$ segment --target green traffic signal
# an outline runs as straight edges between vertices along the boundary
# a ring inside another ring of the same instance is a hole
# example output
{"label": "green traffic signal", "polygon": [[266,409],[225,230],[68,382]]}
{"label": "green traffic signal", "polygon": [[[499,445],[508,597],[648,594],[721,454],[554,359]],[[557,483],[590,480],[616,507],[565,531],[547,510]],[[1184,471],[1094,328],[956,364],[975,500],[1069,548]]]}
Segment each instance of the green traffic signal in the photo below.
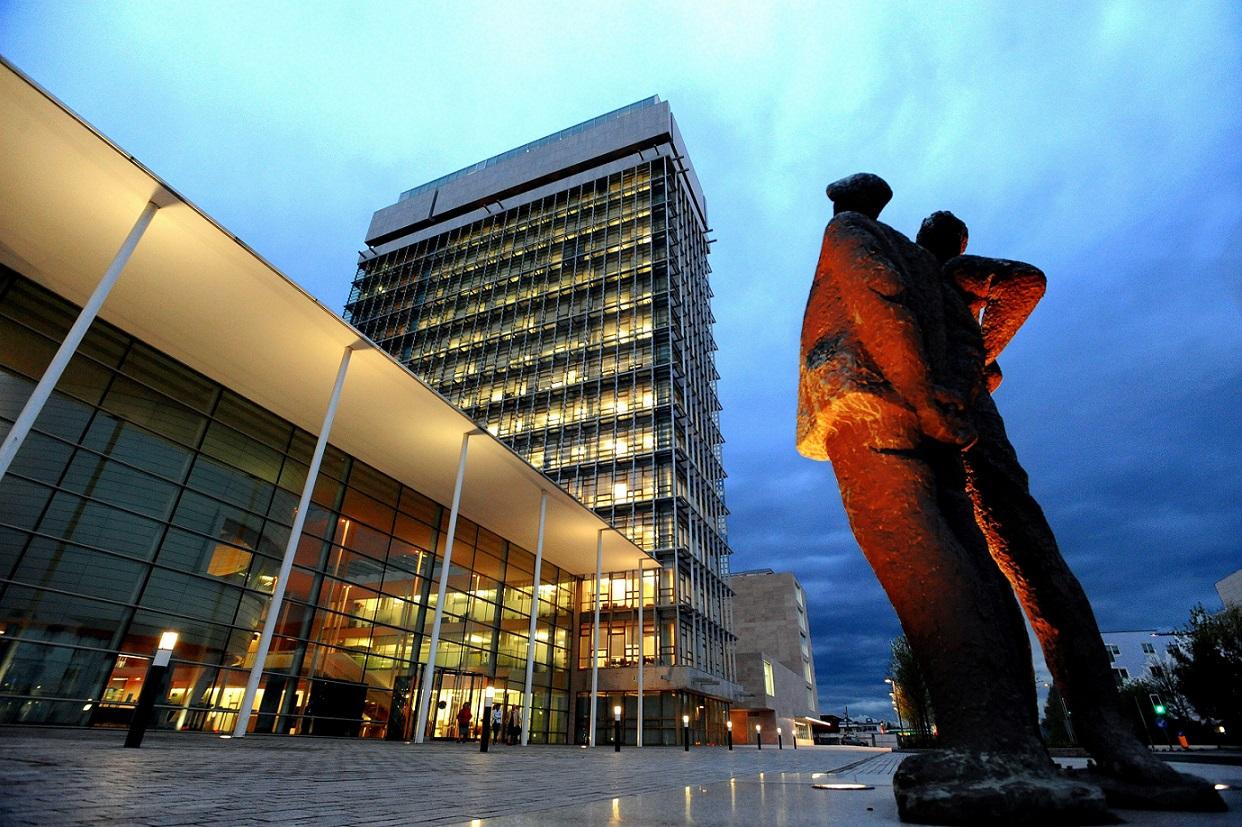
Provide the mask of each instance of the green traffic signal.
{"label": "green traffic signal", "polygon": [[1163,715],[1166,713],[1166,709],[1165,705],[1161,704],[1156,704],[1154,707],[1155,714],[1159,715]]}

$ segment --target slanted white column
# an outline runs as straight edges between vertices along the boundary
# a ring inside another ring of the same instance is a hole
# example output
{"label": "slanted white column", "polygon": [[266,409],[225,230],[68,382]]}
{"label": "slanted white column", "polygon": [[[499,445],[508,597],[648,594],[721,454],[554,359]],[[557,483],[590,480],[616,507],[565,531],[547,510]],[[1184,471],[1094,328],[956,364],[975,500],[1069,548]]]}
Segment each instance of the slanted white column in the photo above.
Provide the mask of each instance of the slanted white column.
{"label": "slanted white column", "polygon": [[[639,589],[638,622],[639,656],[638,661],[637,688],[638,695],[637,706],[637,722],[636,745],[639,749],[643,746],[644,692],[645,640],[644,628],[644,603],[645,569],[642,564],[646,561],[639,559]],[[653,593],[657,599],[653,599],[653,609],[658,600],[659,581],[658,574]],[[654,628],[657,625],[653,614],[653,630],[657,635],[659,630]]]}
{"label": "slanted white column", "polygon": [[521,746],[528,746],[530,729],[530,715],[532,704],[532,690],[534,659],[536,648],[537,619],[539,606],[539,589],[541,581],[541,573],[546,517],[547,490],[540,490],[540,500],[533,588],[533,595],[528,635],[528,646],[524,690],[524,698],[521,721]]}
{"label": "slanted white column", "polygon": [[602,557],[603,536],[606,529],[600,529],[597,533],[597,561],[595,575],[594,616],[592,629],[591,644],[591,661],[592,665],[588,744],[595,747],[597,710],[598,675],[599,627],[601,599]]}
{"label": "slanted white column", "polygon": [[235,725],[233,735],[237,739],[245,736],[258,687],[282,606],[288,580],[310,506],[312,495],[337,409],[350,361],[355,345],[350,344],[343,353],[322,425],[316,443],[284,554],[273,594]]}
{"label": "slanted white column", "polygon": [[148,202],[139,216],[93,293],[84,305],[77,318],[0,446],[0,480],[2,480],[51,394],[115,283],[159,207],[155,202]]}
{"label": "slanted white column", "polygon": [[[442,565],[427,663],[424,668],[414,742],[421,744],[424,740],[424,734],[428,717],[431,692],[447,587],[447,580],[450,572],[451,560],[467,458],[469,439],[479,431],[469,431],[463,435],[446,539],[444,557]],[[484,725],[490,725],[490,721],[483,721]],[[486,713],[490,715],[490,708]]]}

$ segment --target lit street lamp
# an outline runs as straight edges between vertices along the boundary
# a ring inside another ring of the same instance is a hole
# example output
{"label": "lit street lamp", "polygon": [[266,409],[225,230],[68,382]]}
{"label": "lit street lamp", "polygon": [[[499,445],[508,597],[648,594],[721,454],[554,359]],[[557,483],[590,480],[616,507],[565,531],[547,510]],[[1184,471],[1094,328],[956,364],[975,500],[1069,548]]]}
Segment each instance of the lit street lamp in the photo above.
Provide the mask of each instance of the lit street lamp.
{"label": "lit street lamp", "polygon": [[[733,725],[731,720],[726,722],[726,727],[727,743],[729,751],[733,751],[733,738],[732,733]],[[1223,726],[1222,728],[1221,727],[1223,733]]]}

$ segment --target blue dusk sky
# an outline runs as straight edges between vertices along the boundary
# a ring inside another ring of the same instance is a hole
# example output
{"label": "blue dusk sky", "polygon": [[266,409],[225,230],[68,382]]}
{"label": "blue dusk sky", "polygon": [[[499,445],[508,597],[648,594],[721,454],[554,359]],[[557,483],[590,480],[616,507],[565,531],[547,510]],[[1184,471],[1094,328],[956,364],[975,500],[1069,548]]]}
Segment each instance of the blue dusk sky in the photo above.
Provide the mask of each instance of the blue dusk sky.
{"label": "blue dusk sky", "polygon": [[829,204],[826,183],[859,170],[882,174],[896,193],[882,218],[908,235],[933,210],[950,209],[970,225],[971,252],[1030,261],[1049,274],[1048,295],[1002,358],[1006,379],[996,398],[1039,497],[1106,630],[1176,627],[1196,603],[1220,607],[1212,585],[1242,563],[1242,3],[1121,3],[982,3],[448,3],[0,2],[0,53],[331,307],[342,309],[371,214],[409,187],[654,93],[670,101],[705,191],[715,238],[712,264],[733,570],[766,567],[795,572],[808,591],[823,711],[885,715],[887,647],[899,624],[847,527],[830,465],[800,458],[793,447],[799,328]]}

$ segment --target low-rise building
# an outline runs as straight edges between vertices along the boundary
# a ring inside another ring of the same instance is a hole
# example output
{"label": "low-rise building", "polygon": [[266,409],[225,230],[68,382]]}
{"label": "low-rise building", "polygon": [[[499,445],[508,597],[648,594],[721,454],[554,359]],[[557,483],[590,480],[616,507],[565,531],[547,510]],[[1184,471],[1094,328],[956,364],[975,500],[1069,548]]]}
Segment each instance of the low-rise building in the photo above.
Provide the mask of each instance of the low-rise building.
{"label": "low-rise building", "polygon": [[753,740],[757,725],[763,743],[778,743],[778,729],[788,744],[795,737],[798,743],[812,744],[814,727],[825,726],[819,719],[818,699],[805,594],[799,582],[791,573],[762,569],[732,574],[728,583],[735,593],[732,606],[734,627],[737,638],[736,661],[737,679],[742,688],[730,716],[735,733],[744,732],[746,740]]}
{"label": "low-rise building", "polygon": [[1169,648],[1176,646],[1177,636],[1173,632],[1147,629],[1142,630],[1102,632],[1102,638],[1109,656],[1114,676],[1119,686],[1128,681],[1163,677],[1170,666]]}
{"label": "low-rise building", "polygon": [[0,723],[110,728],[129,723],[154,651],[174,647],[164,685],[155,695],[155,726],[172,730],[327,735],[412,740],[455,737],[460,711],[472,707],[475,733],[485,697],[524,723],[523,737],[542,744],[572,740],[571,686],[580,607],[606,571],[634,571],[653,559],[106,138],[0,58],[0,333],[0,704]]}
{"label": "low-rise building", "polygon": [[1216,589],[1224,607],[1229,608],[1242,605],[1242,569],[1239,569],[1216,583]]}

